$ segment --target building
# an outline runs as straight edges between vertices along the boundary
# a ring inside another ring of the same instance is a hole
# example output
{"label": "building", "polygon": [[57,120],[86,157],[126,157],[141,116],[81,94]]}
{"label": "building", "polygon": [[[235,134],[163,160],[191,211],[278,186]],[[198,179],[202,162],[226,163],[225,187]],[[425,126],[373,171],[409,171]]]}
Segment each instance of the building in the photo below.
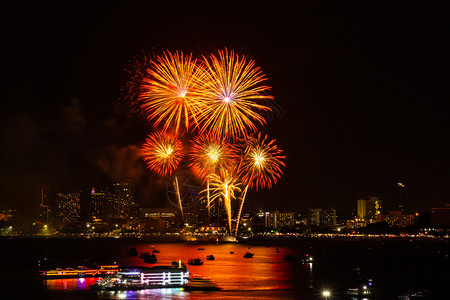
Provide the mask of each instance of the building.
{"label": "building", "polygon": [[366,198],[361,198],[357,200],[357,218],[360,219],[364,220],[368,222],[374,222],[377,220],[377,216],[381,214],[382,214],[382,200],[381,200],[377,197],[368,197]]}
{"label": "building", "polygon": [[131,215],[132,208],[135,204],[135,200],[134,183],[132,179],[128,179],[123,181],[119,182],[113,184],[112,188],[106,194],[106,219],[129,219]]}
{"label": "building", "polygon": [[450,227],[450,204],[445,204],[445,206],[444,207],[436,208],[431,208],[431,224],[437,226]]}
{"label": "building", "polygon": [[76,223],[80,221],[80,206],[81,192],[66,192],[62,193],[56,193],[55,221],[58,227],[64,227],[65,225],[72,224]]}
{"label": "building", "polygon": [[405,227],[415,225],[416,217],[416,215],[412,214],[404,214],[403,215],[401,211],[389,211],[389,214],[385,215],[378,215],[377,220],[379,222],[383,222],[388,224],[391,226],[401,227]]}
{"label": "building", "polygon": [[281,214],[278,210],[274,212],[266,212],[265,215],[265,225],[267,228],[280,229],[284,227],[294,227],[295,225],[295,213],[293,212],[281,212]]}
{"label": "building", "polygon": [[326,227],[335,226],[336,224],[336,210],[333,208],[328,209],[326,208],[310,208],[308,214],[308,225],[311,226]]}
{"label": "building", "polygon": [[141,223],[141,232],[159,232],[178,231],[177,211],[175,209],[159,208],[140,208],[139,211]]}
{"label": "building", "polygon": [[107,194],[103,192],[96,192],[94,187],[92,190],[90,196],[91,205],[90,208],[90,214],[92,219],[95,220],[105,220],[107,217]]}

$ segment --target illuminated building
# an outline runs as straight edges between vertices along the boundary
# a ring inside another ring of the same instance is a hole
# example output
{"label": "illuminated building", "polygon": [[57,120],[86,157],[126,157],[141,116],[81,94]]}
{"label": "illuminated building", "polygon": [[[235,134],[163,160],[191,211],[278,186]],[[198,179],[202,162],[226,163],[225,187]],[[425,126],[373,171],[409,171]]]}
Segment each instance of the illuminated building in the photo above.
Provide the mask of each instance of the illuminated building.
{"label": "illuminated building", "polygon": [[360,219],[370,222],[374,222],[377,220],[377,216],[381,214],[382,214],[382,200],[381,200],[377,197],[370,197],[366,198],[362,198],[357,200],[357,218]]}
{"label": "illuminated building", "polygon": [[379,222],[383,222],[389,224],[390,226],[405,227],[414,225],[416,220],[416,215],[402,214],[402,212],[400,211],[389,211],[389,215],[378,215],[377,220]]}
{"label": "illuminated building", "polygon": [[131,215],[131,207],[135,205],[134,183],[132,179],[130,179],[120,182],[114,183],[111,190],[106,195],[106,219],[129,219]]}
{"label": "illuminated building", "polygon": [[355,219],[347,220],[346,225],[347,229],[351,229],[355,230],[366,226],[367,224],[367,223],[364,219],[360,219],[356,218]]}
{"label": "illuminated building", "polygon": [[67,192],[63,193],[56,193],[56,223],[61,227],[68,224],[78,222],[80,219],[80,204],[81,192]]}
{"label": "illuminated building", "polygon": [[319,208],[310,208],[308,214],[308,225],[312,226],[325,227],[335,226],[336,224],[336,210],[332,208],[331,209]]}
{"label": "illuminated building", "polygon": [[177,217],[177,213],[175,209],[159,208],[139,208],[141,223],[141,228],[143,232],[159,232],[176,231],[178,227]]}
{"label": "illuminated building", "polygon": [[0,221],[6,221],[13,218],[16,212],[16,210],[10,209],[8,210],[4,210],[1,212],[0,213]]}
{"label": "illuminated building", "polygon": [[274,212],[266,212],[265,215],[265,226],[269,228],[278,229],[280,229],[284,227],[293,227],[295,224],[295,213],[293,212],[281,212],[281,214],[278,210]]}
{"label": "illuminated building", "polygon": [[397,201],[398,211],[401,211],[402,215],[404,212],[404,204],[405,190],[405,186],[404,184],[400,182],[401,183],[397,183]]}
{"label": "illuminated building", "polygon": [[91,195],[90,193],[91,207],[91,218],[94,219],[98,219],[105,220],[107,216],[107,197],[106,193],[102,192],[98,192],[98,193],[95,192],[95,188],[92,188]]}
{"label": "illuminated building", "polygon": [[444,207],[436,208],[431,208],[431,224],[434,225],[446,227],[450,227],[450,204],[445,204],[445,206]]}

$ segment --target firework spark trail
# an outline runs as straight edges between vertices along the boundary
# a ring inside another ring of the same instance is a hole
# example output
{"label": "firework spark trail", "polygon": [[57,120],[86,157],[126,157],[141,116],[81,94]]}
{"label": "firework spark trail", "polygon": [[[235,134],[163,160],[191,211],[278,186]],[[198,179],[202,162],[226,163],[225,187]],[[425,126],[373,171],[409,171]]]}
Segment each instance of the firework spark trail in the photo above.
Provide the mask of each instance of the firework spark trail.
{"label": "firework spark trail", "polygon": [[212,193],[211,201],[218,201],[222,200],[224,204],[225,210],[227,214],[228,226],[231,234],[232,230],[231,225],[231,202],[235,197],[235,192],[240,192],[239,183],[236,183],[236,179],[232,178],[230,174],[228,172],[222,176],[215,174],[210,174],[210,189]]}
{"label": "firework spark trail", "polygon": [[205,77],[203,68],[198,65],[196,59],[192,59],[192,54],[184,56],[182,52],[172,53],[168,51],[152,61],[147,76],[143,79],[142,90],[139,99],[141,103],[141,108],[147,115],[148,120],[154,122],[154,126],[158,126],[159,123],[163,123],[163,128],[165,131],[172,127],[177,135],[183,126],[185,131],[188,131],[191,126],[198,126],[198,119],[197,115],[201,112],[206,114],[209,109],[206,103],[200,95],[204,94],[203,88],[203,84]]}
{"label": "firework spark trail", "polygon": [[142,147],[142,155],[148,169],[152,170],[162,176],[170,175],[175,170],[176,170],[184,155],[182,151],[182,142],[173,135],[159,131],[148,136]]}
{"label": "firework spark trail", "polygon": [[177,196],[179,204],[179,209],[180,207],[181,216],[184,223],[184,217],[182,205],[180,193],[178,181],[177,177],[175,175],[175,182],[176,186],[175,187],[177,192]]}
{"label": "firework spark trail", "polygon": [[241,198],[241,202],[237,218],[236,228],[235,232],[235,236],[237,236],[237,234],[239,226],[240,218],[242,210],[246,195],[248,189],[248,185],[247,185],[244,190],[243,194]]}
{"label": "firework spark trail", "polygon": [[212,54],[208,58],[203,55],[203,63],[205,71],[204,90],[204,98],[208,103],[208,107],[212,110],[206,110],[201,113],[199,118],[201,123],[201,132],[209,132],[221,137],[226,137],[233,140],[241,136],[246,136],[250,132],[255,132],[257,129],[257,125],[264,126],[266,122],[264,118],[259,112],[267,111],[271,110],[269,106],[258,104],[257,101],[262,100],[273,99],[273,97],[265,94],[271,87],[260,84],[267,79],[260,69],[253,60],[247,60],[245,56],[240,56],[231,51],[226,50],[220,51],[218,57]]}

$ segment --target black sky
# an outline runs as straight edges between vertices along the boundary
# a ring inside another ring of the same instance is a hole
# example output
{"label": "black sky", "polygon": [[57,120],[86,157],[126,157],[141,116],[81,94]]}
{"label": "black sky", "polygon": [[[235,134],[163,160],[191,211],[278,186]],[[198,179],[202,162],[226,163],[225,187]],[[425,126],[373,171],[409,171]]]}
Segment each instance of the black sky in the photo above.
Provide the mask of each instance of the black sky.
{"label": "black sky", "polygon": [[450,202],[448,188],[450,180],[448,86],[448,50],[445,46],[450,26],[446,9],[435,4],[413,5],[409,2],[373,1],[338,1],[332,2],[306,1],[210,2],[92,1],[18,2],[2,3],[3,77],[1,120],[0,181],[0,208],[31,208],[37,201],[39,188],[48,184],[69,189],[84,189],[91,186],[103,186],[124,176],[133,176],[138,182],[138,200],[143,206],[161,202],[164,180],[147,173],[136,154],[137,147],[151,129],[143,122],[129,116],[126,106],[119,100],[124,71],[135,56],[167,49],[191,52],[198,56],[226,47],[251,56],[266,74],[282,114],[270,121],[266,129],[288,156],[285,174],[275,188],[252,193],[250,199],[262,199],[267,209],[306,209],[312,206],[334,206],[341,211],[354,211],[357,197],[372,195],[381,197],[389,208],[395,202],[397,181],[406,183],[406,209],[420,210]]}

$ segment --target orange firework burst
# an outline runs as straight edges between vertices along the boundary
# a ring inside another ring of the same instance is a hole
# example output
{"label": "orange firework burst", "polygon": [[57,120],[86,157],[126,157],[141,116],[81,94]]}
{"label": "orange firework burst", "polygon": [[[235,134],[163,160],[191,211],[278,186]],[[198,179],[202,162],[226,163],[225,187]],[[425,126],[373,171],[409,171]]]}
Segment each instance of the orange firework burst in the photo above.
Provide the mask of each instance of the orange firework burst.
{"label": "orange firework burst", "polygon": [[140,95],[141,107],[148,116],[148,120],[153,120],[156,127],[161,122],[165,131],[169,128],[173,128],[177,135],[183,125],[186,131],[194,124],[198,125],[198,120],[197,116],[201,111],[205,111],[204,101],[198,96],[203,94],[201,84],[204,74],[203,69],[198,66],[195,59],[192,59],[192,55],[184,55],[178,52],[172,53],[167,51],[150,63],[150,67],[147,71],[149,76],[143,79],[142,90]]}
{"label": "orange firework burst", "polygon": [[202,135],[204,136],[197,136],[192,142],[192,146],[190,154],[190,165],[197,176],[205,180],[208,175],[222,172],[225,170],[230,170],[235,163],[236,155],[233,147],[229,144],[212,136]]}
{"label": "orange firework burst", "polygon": [[240,56],[231,51],[226,50],[224,51],[219,51],[219,58],[212,54],[209,58],[203,57],[203,63],[206,73],[206,79],[203,80],[205,91],[204,96],[208,103],[209,110],[205,110],[201,115],[201,132],[208,131],[218,136],[234,139],[240,136],[245,136],[249,133],[257,130],[257,125],[264,125],[266,122],[261,113],[267,111],[271,111],[270,107],[256,103],[260,101],[274,98],[264,93],[270,90],[269,86],[261,85],[261,83],[267,79],[260,69],[253,60],[247,60],[245,56]]}
{"label": "orange firework burst", "polygon": [[169,175],[175,170],[176,170],[183,157],[182,146],[182,142],[173,135],[161,131],[148,135],[148,137],[142,147],[142,154],[148,168],[162,176]]}
{"label": "orange firework burst", "polygon": [[261,133],[255,138],[250,138],[243,152],[238,172],[244,185],[248,185],[251,189],[254,185],[258,191],[258,188],[263,188],[267,185],[270,189],[282,175],[281,166],[285,166],[284,160],[285,156],[281,155],[283,151],[277,148],[274,139],[267,143],[267,136],[261,137]]}

